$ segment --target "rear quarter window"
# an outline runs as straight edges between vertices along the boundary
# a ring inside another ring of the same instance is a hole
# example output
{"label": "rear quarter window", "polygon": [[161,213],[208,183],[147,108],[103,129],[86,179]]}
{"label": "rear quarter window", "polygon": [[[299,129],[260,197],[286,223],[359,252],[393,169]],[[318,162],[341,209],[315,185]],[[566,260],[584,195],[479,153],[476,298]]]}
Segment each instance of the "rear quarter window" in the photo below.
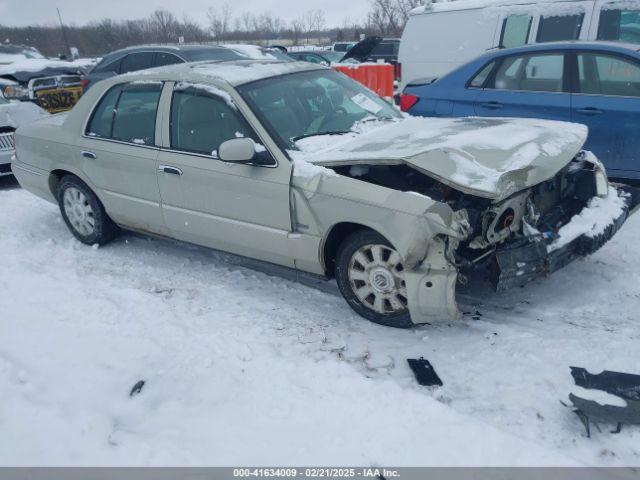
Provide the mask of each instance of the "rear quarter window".
{"label": "rear quarter window", "polygon": [[90,73],[102,73],[113,72],[119,75],[120,71],[120,66],[122,57],[114,57],[109,58],[109,57],[104,58]]}
{"label": "rear quarter window", "polygon": [[496,61],[492,61],[483,68],[473,77],[469,83],[469,86],[475,88],[482,88],[485,84],[494,67],[495,67]]}

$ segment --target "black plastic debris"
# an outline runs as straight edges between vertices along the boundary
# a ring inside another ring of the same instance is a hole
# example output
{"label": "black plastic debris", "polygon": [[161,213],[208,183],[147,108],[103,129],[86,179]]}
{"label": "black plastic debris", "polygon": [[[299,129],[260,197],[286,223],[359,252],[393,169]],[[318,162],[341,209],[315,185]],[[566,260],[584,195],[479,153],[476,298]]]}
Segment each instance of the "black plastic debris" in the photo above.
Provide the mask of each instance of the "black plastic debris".
{"label": "black plastic debris", "polygon": [[442,380],[438,376],[430,362],[422,357],[418,359],[406,359],[419,385],[426,386],[442,386],[443,384]]}
{"label": "black plastic debris", "polygon": [[599,390],[618,397],[626,401],[626,407],[608,404],[602,405],[596,401],[583,398],[571,393],[569,396],[576,414],[584,425],[588,438],[591,433],[591,424],[607,423],[617,425],[611,433],[619,433],[624,425],[640,425],[640,375],[609,371],[604,371],[599,374],[591,374],[586,369],[578,367],[570,367],[576,385],[588,389]]}
{"label": "black plastic debris", "polygon": [[142,389],[145,384],[145,380],[139,380],[133,387],[130,392],[130,397],[132,397],[140,393]]}

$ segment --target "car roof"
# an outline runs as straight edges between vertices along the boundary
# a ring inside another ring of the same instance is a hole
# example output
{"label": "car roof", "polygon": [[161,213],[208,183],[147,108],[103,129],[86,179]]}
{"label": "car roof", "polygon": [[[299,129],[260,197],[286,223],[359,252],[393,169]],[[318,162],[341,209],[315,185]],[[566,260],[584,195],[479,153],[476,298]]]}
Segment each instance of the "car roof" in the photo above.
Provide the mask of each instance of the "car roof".
{"label": "car roof", "polygon": [[177,44],[173,45],[163,44],[146,44],[142,45],[131,46],[111,52],[107,55],[111,55],[151,50],[155,51],[168,52],[193,51],[210,49],[215,50],[219,50],[227,47],[216,45],[190,44]]}
{"label": "car roof", "polygon": [[580,2],[584,0],[470,0],[444,1],[437,1],[427,0],[424,5],[416,7],[409,12],[410,16],[433,13],[466,10],[482,9],[486,8],[516,5],[534,5],[542,3],[551,4],[568,4]]}
{"label": "car roof", "polygon": [[329,68],[306,62],[246,59],[248,60],[234,60],[215,62],[209,61],[185,63],[128,73],[114,78],[120,81],[124,79],[128,81],[183,81],[192,83],[225,84],[236,86],[267,78],[294,73],[315,70],[327,70]]}
{"label": "car roof", "polygon": [[506,54],[532,52],[546,50],[544,51],[557,50],[588,50],[611,51],[621,53],[636,53],[640,51],[640,45],[636,44],[622,42],[608,41],[566,41],[562,42],[550,42],[529,44],[512,48],[496,48],[491,50],[488,54],[501,55]]}
{"label": "car roof", "polygon": [[332,54],[337,53],[343,53],[341,52],[336,52],[328,50],[303,50],[299,51],[287,52],[290,54],[313,54],[322,55],[328,53]]}

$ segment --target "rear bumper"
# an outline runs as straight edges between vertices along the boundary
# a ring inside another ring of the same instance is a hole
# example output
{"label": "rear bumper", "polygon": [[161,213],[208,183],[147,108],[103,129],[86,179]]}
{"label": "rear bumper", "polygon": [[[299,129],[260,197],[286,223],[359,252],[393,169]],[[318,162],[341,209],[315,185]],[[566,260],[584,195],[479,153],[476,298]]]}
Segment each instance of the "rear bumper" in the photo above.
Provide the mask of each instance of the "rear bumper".
{"label": "rear bumper", "polygon": [[548,241],[542,239],[538,239],[514,246],[506,246],[497,250],[489,278],[495,290],[500,292],[524,285],[538,278],[546,276],[566,266],[576,259],[594,253],[612,238],[620,229],[630,214],[637,206],[639,196],[638,190],[630,191],[625,188],[627,194],[624,198],[625,206],[617,217],[612,219],[608,225],[597,235],[583,234],[560,248],[550,251]]}

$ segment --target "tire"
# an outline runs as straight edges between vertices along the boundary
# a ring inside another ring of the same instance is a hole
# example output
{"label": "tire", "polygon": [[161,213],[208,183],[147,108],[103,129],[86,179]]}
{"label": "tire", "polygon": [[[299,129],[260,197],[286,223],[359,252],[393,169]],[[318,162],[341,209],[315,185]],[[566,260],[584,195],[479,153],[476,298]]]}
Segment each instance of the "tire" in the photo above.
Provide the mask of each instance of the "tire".
{"label": "tire", "polygon": [[101,202],[88,186],[78,178],[71,175],[64,176],[58,185],[57,194],[58,202],[62,216],[67,226],[74,236],[81,242],[88,245],[103,245],[115,238],[119,233],[119,228],[108,216]]}
{"label": "tire", "polygon": [[396,328],[409,328],[415,326],[411,320],[407,304],[406,289],[403,278],[401,258],[389,242],[382,235],[370,230],[360,230],[349,235],[338,248],[335,264],[335,275],[339,289],[351,308],[361,316],[375,323]]}

